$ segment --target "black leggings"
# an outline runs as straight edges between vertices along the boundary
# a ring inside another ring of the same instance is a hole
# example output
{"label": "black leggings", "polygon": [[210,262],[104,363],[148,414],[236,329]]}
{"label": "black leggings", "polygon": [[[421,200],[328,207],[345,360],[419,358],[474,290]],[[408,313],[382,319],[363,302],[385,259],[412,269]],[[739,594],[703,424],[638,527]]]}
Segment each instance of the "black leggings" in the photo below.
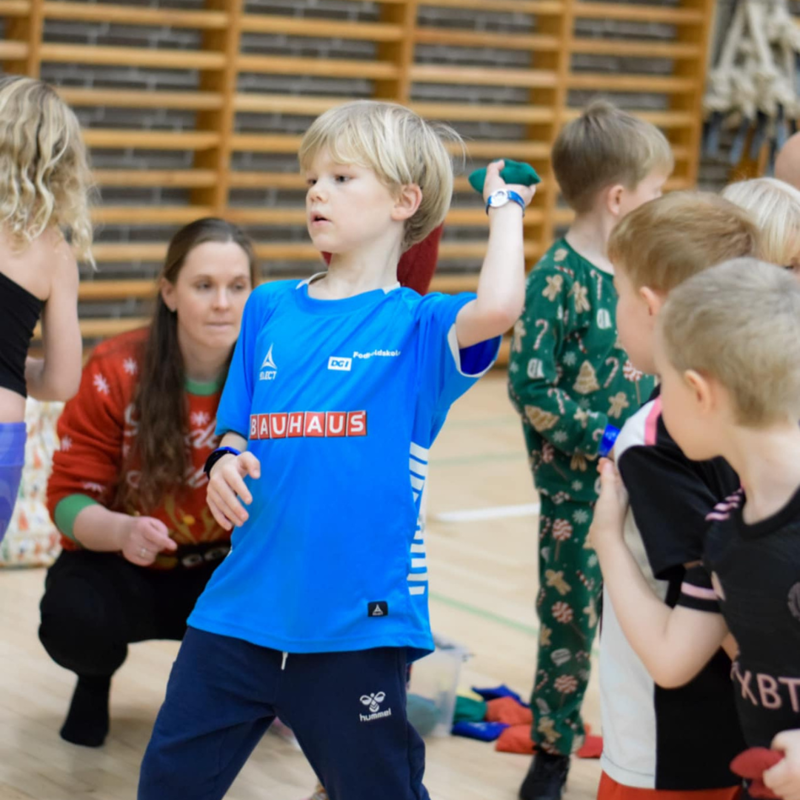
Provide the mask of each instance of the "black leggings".
{"label": "black leggings", "polygon": [[64,550],[49,571],[45,583],[45,593],[40,605],[41,615],[39,637],[47,652],[56,663],[82,676],[111,676],[125,661],[129,644],[152,639],[182,640],[186,629],[186,621],[205,585],[219,562],[205,563],[191,569],[156,570],[135,566],[117,554]]}

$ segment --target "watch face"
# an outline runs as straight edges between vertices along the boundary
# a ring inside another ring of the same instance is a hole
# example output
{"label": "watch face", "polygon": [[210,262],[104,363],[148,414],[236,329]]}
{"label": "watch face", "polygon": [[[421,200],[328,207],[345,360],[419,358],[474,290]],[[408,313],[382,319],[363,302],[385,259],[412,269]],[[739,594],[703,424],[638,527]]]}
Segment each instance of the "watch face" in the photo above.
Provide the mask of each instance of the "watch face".
{"label": "watch face", "polygon": [[489,202],[490,206],[501,206],[507,203],[509,199],[507,191],[502,189],[496,191],[490,195]]}

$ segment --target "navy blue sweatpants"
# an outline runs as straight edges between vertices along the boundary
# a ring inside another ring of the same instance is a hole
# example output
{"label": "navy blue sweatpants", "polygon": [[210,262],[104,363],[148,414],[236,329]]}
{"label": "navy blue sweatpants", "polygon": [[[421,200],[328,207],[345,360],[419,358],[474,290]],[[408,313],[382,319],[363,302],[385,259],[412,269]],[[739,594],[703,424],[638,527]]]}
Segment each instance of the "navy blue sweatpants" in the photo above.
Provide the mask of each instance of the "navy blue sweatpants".
{"label": "navy blue sweatpants", "polygon": [[424,769],[424,744],[406,718],[406,649],[386,648],[347,652],[288,655],[234,638],[209,633],[189,627],[185,636],[168,683],[166,698],[158,716],[141,768],[138,800],[216,800],[224,796],[254,748],[277,715],[290,726],[311,765],[332,800],[430,800],[422,781]]}

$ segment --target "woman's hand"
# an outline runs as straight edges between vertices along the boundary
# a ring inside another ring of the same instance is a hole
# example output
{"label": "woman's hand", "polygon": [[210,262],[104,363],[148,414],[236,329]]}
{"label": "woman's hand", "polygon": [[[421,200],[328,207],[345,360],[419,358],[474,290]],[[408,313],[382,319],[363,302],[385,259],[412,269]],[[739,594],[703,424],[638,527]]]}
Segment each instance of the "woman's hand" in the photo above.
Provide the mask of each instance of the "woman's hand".
{"label": "woman's hand", "polygon": [[590,541],[595,550],[600,551],[608,544],[622,541],[625,517],[628,509],[628,496],[615,465],[611,460],[604,458],[599,461],[598,467],[601,483],[601,490],[599,498],[595,506],[592,524],[590,530]]}
{"label": "woman's hand", "polygon": [[177,550],[177,545],[169,536],[167,527],[163,522],[152,517],[139,516],[135,517],[131,516],[128,520],[124,530],[121,550],[124,557],[133,564],[145,567],[153,564],[159,553],[166,550],[171,552]]}
{"label": "woman's hand", "polygon": [[784,800],[800,800],[800,730],[788,730],[780,733],[773,739],[771,748],[784,753],[784,759],[777,764],[764,772],[762,779],[765,785]]}
{"label": "woman's hand", "polygon": [[228,454],[219,459],[211,470],[207,492],[207,504],[215,520],[226,530],[231,530],[234,525],[240,526],[246,522],[249,516],[242,503],[249,505],[252,501],[252,496],[244,481],[247,476],[257,480],[260,476],[260,462],[252,453],[244,452],[239,455]]}

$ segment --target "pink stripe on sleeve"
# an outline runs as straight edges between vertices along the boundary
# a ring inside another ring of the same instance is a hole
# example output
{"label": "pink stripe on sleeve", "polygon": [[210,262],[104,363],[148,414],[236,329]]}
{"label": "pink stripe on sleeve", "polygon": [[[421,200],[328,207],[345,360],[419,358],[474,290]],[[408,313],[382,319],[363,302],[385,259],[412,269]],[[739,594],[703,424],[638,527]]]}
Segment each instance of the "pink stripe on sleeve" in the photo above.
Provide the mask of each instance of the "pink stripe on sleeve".
{"label": "pink stripe on sleeve", "polygon": [[645,445],[654,445],[656,441],[658,417],[660,417],[662,408],[661,403],[661,398],[658,397],[653,401],[653,405],[647,417],[645,424]]}
{"label": "pink stripe on sleeve", "polygon": [[681,587],[681,592],[687,596],[694,597],[699,599],[716,601],[718,598],[714,590],[700,587],[684,582]]}

